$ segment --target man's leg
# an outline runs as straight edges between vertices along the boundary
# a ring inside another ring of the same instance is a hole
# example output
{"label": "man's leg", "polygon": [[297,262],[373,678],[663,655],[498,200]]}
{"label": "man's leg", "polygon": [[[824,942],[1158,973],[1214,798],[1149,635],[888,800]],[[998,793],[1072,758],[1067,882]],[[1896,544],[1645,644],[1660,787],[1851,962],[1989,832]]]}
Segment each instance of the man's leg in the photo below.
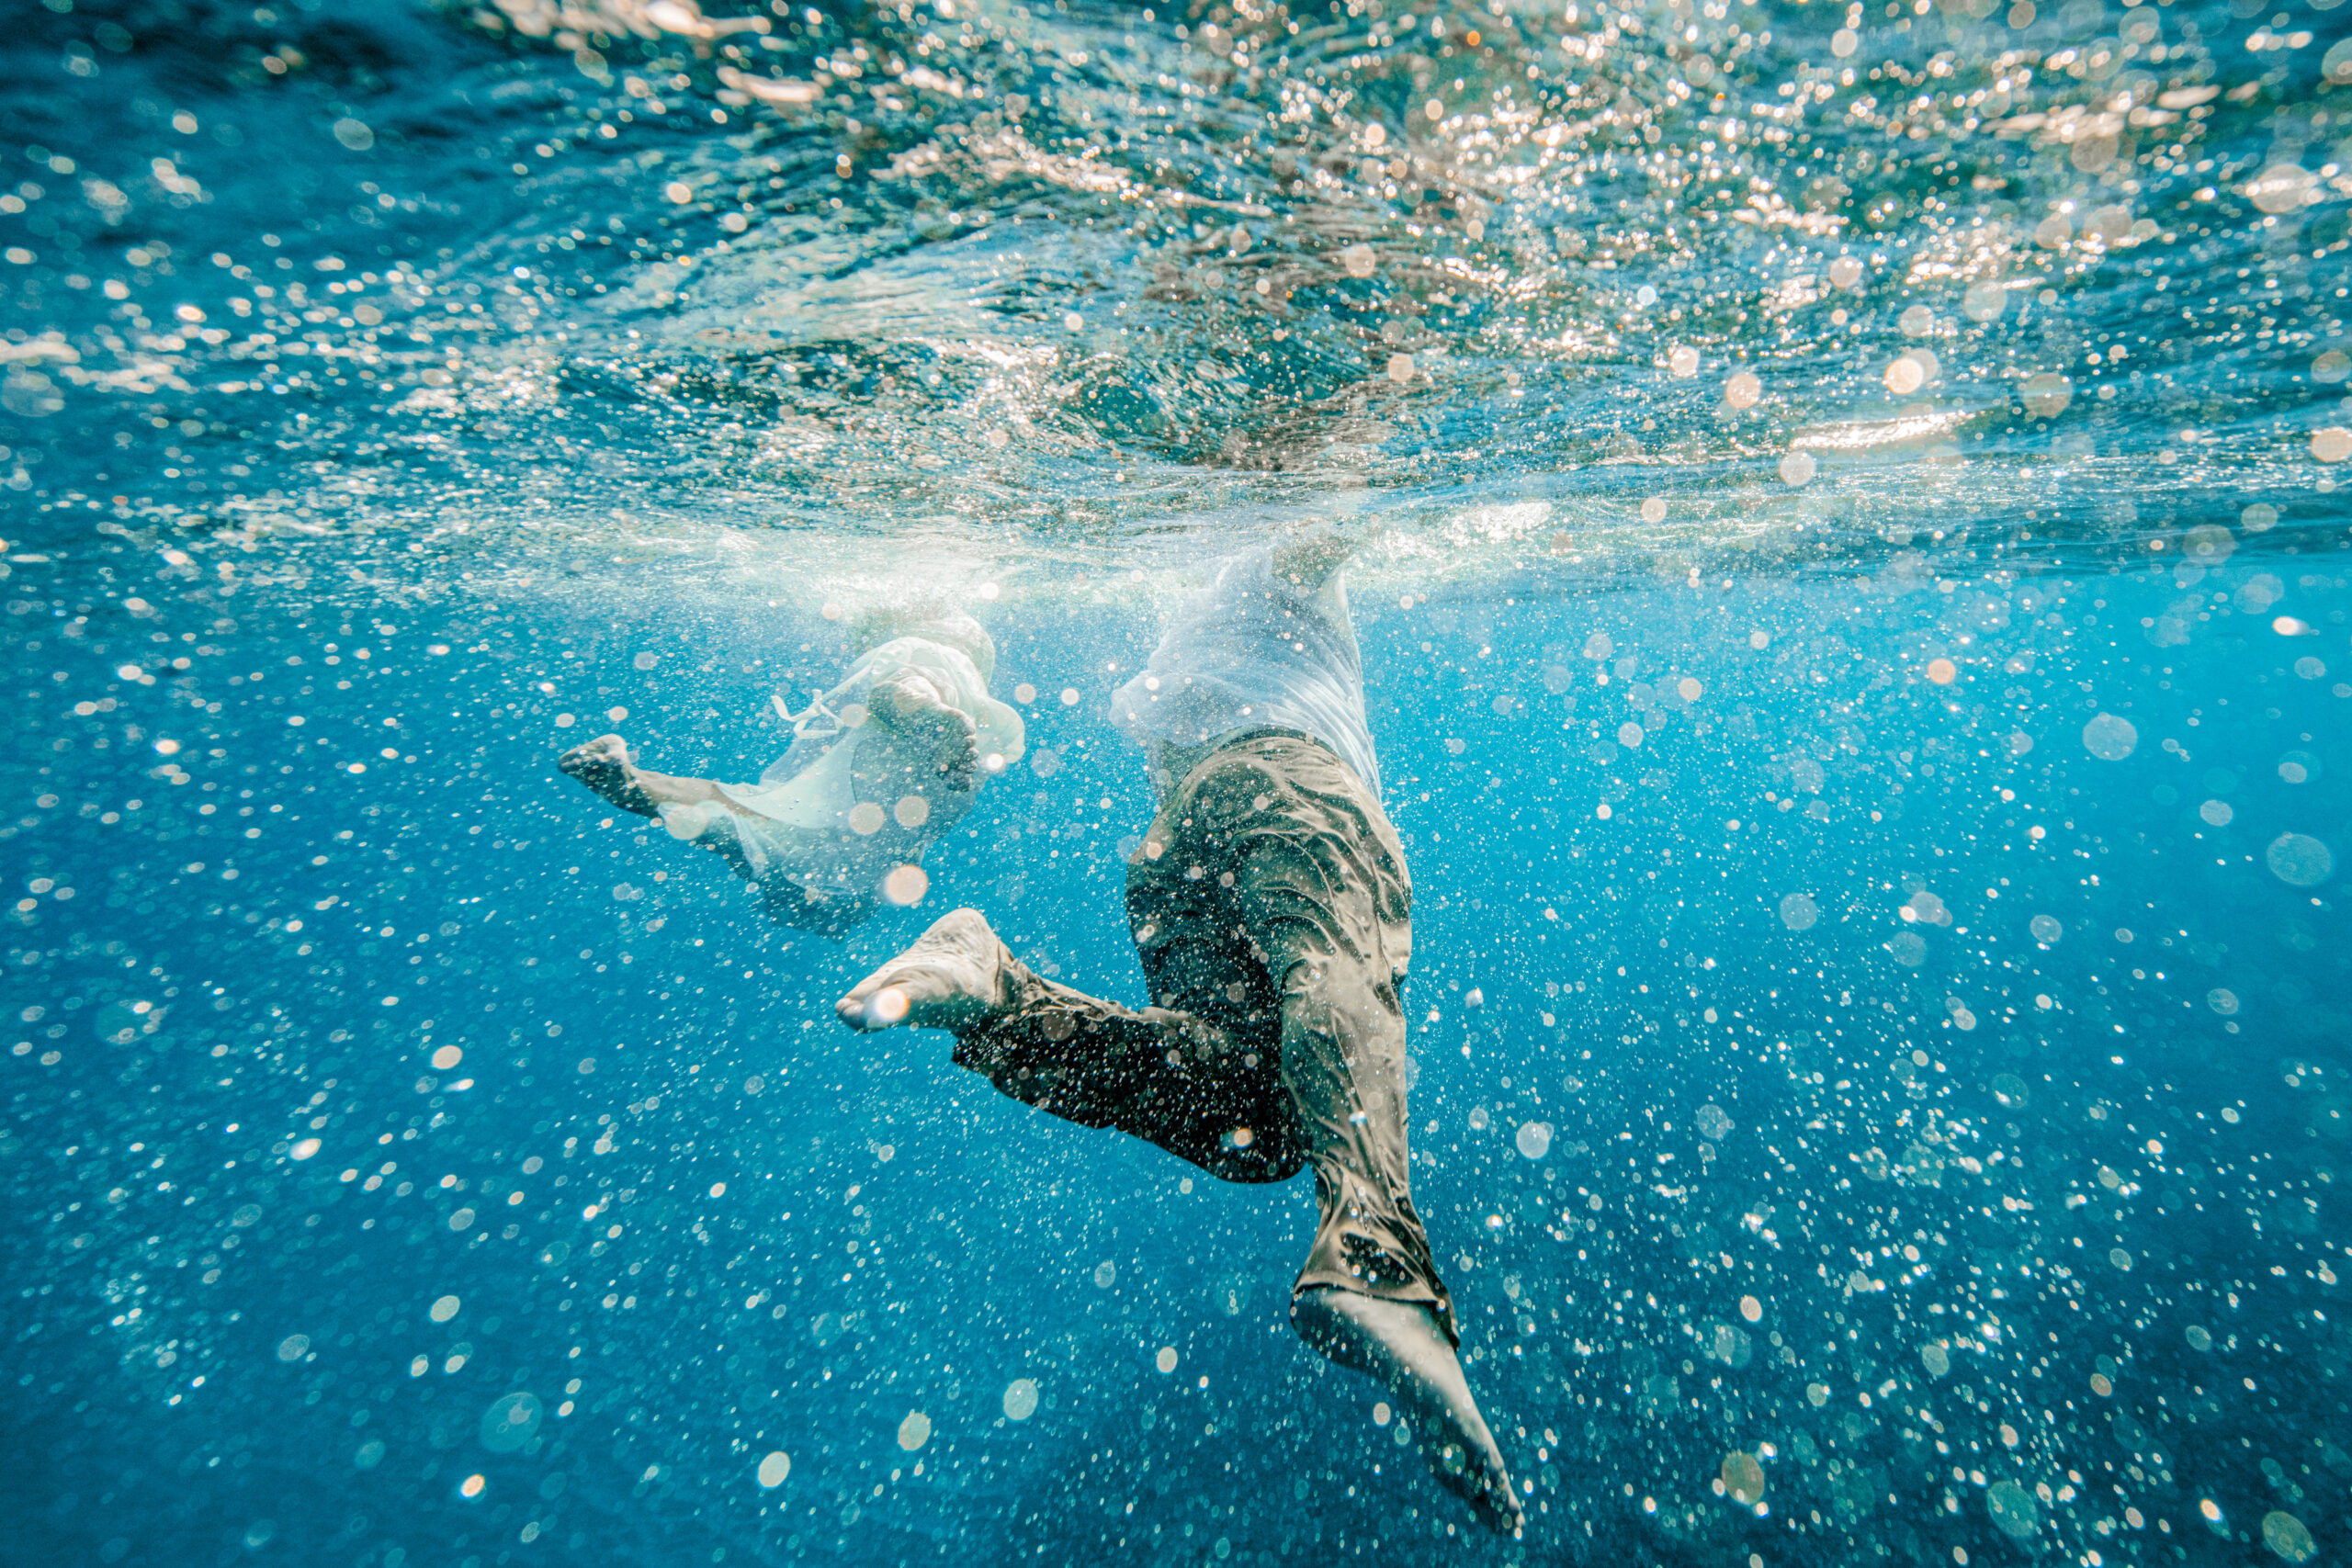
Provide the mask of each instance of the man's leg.
{"label": "man's leg", "polygon": [[1156,969],[1154,991],[1177,994],[1171,967],[1188,971],[1187,991],[1213,1000],[1202,1012],[1161,1006],[1130,1010],[1037,976],[1015,959],[976,910],[961,909],[944,917],[912,945],[867,977],[837,1003],[837,1015],[850,1027],[868,1031],[903,1024],[947,1029],[956,1036],[956,1063],[983,1075],[1009,1097],[1083,1126],[1114,1129],[1145,1139],[1224,1179],[1253,1183],[1288,1179],[1304,1164],[1278,1068],[1272,998],[1256,1019],[1232,1002],[1266,987],[1262,973],[1252,978],[1210,942]]}
{"label": "man's leg", "polygon": [[1424,1455],[1440,1483],[1463,1496],[1491,1529],[1515,1530],[1521,1514],[1498,1449],[1469,1391],[1457,1352],[1452,1305],[1410,1198],[1405,1079],[1406,1031],[1397,983],[1409,960],[1409,886],[1394,832],[1358,780],[1329,753],[1301,740],[1248,741],[1188,781],[1189,812],[1234,876],[1232,905],[1282,989],[1281,1071],[1316,1178],[1321,1223],[1295,1291],[1294,1325],[1311,1348],[1386,1386],[1423,1435]]}
{"label": "man's leg", "polygon": [[[1322,1355],[1381,1382],[1430,1438],[1424,1452],[1436,1476],[1498,1531],[1516,1529],[1520,1512],[1500,1454],[1468,1390],[1454,1345],[1450,1304],[1409,1199],[1406,1163],[1403,1018],[1394,981],[1408,953],[1408,888],[1393,831],[1343,764],[1309,743],[1280,741],[1221,754],[1193,772],[1153,825],[1128,879],[1129,919],[1158,1007],[1131,1010],[1042,980],[1018,963],[975,911],[956,910],[836,1004],[843,1022],[865,1030],[908,1023],[956,1032],[958,1063],[984,1071],[1007,1094],[1074,1121],[1138,1134],[1228,1180],[1281,1180],[1313,1157],[1323,1222],[1293,1301],[1296,1331]],[[1278,1009],[1279,1034],[1264,1027]]]}
{"label": "man's leg", "polygon": [[1439,1483],[1464,1498],[1488,1527],[1506,1534],[1520,1528],[1521,1509],[1499,1450],[1468,1387],[1458,1354],[1453,1310],[1408,1190],[1403,1081],[1405,1030],[1391,985],[1373,982],[1351,961],[1324,959],[1294,964],[1284,1008],[1282,1056],[1315,1171],[1320,1222],[1309,1259],[1294,1290],[1293,1325],[1306,1345],[1339,1364],[1371,1376],[1396,1397]]}

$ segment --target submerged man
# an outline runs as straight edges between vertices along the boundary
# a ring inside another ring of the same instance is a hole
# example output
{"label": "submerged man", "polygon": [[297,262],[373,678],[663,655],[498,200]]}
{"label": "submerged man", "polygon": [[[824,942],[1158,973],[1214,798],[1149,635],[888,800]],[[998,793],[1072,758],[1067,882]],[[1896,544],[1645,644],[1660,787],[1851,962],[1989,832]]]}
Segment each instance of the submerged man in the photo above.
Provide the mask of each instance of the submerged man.
{"label": "submerged man", "polygon": [[1453,1311],[1409,1194],[1402,983],[1408,964],[1410,886],[1399,840],[1377,802],[1378,776],[1363,708],[1360,659],[1332,546],[1308,546],[1231,559],[1166,634],[1146,671],[1114,696],[1114,721],[1146,746],[1161,807],[1129,868],[1125,894],[1132,932],[1156,1006],[1129,1010],[1038,976],[1015,959],[977,910],[956,909],[840,1000],[837,1012],[851,1028],[940,1027],[956,1034],[955,1059],[1015,1099],[1073,1122],[1138,1135],[1228,1181],[1275,1182],[1314,1167],[1320,1224],[1293,1295],[1293,1325],[1310,1348],[1387,1386],[1420,1434],[1434,1473],[1498,1531],[1517,1529],[1521,1514],[1498,1448],[1465,1383]]}
{"label": "submerged man", "polygon": [[621,736],[601,736],[560,758],[560,769],[624,811],[660,818],[673,836],[719,853],[760,892],[766,910],[783,924],[835,936],[867,919],[885,897],[910,904],[922,891],[922,856],[967,811],[981,782],[1022,756],[1024,728],[1017,713],[988,694],[995,645],[979,623],[950,608],[921,606],[870,614],[852,628],[857,657],[839,682],[798,715],[778,710],[794,727],[795,742],[754,784],[734,784],[666,775],[638,768]]}

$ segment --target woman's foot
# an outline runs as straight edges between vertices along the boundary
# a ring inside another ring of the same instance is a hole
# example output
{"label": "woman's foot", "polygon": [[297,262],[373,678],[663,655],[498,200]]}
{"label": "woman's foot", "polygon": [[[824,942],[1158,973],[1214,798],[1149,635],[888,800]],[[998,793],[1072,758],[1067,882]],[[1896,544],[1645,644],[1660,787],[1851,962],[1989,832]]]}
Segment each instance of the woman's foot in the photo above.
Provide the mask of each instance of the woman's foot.
{"label": "woman's foot", "polygon": [[1480,1520],[1498,1534],[1516,1534],[1522,1523],[1522,1511],[1494,1439],[1470,1393],[1455,1350],[1427,1307],[1317,1286],[1299,1292],[1293,1301],[1293,1326],[1309,1347],[1341,1366],[1365,1373],[1388,1389],[1420,1438],[1423,1455],[1439,1483],[1468,1503]]}
{"label": "woman's foot", "polygon": [[930,843],[952,828],[969,807],[977,773],[972,720],[940,703],[927,682],[876,683],[876,737],[860,749],[853,786],[861,801],[893,803],[891,816],[876,815],[876,823],[853,834],[808,829],[768,817],[737,800],[711,780],[662,774],[637,766],[621,736],[599,736],[559,758],[560,770],[619,809],[661,820],[672,836],[714,852],[761,892],[767,911],[784,925],[839,937],[878,908],[885,879],[896,867],[918,864]]}
{"label": "woman's foot", "polygon": [[650,817],[658,814],[658,803],[635,784],[633,765],[625,740],[614,733],[596,738],[562,755],[557,762],[560,769],[607,802],[631,813]]}
{"label": "woman's foot", "polygon": [[[932,683],[919,673],[906,671],[876,682],[867,693],[868,721],[888,737],[887,741],[860,750],[857,773],[888,779],[904,792],[930,795],[941,782],[950,795],[968,795],[978,789],[980,767],[975,722],[968,714],[945,703]],[[861,798],[882,798],[878,792]]]}
{"label": "woman's foot", "polygon": [[739,811],[710,781],[662,774],[636,767],[626,742],[616,734],[607,734],[589,741],[558,758],[559,768],[612,805],[639,816],[658,817],[663,805],[718,805]]}
{"label": "woman's foot", "polygon": [[856,986],[836,1004],[837,1015],[845,1025],[863,1032],[906,1025],[964,1031],[990,1016],[1011,1010],[1015,1000],[1012,978],[1016,962],[978,911],[962,908],[941,918],[922,937]]}

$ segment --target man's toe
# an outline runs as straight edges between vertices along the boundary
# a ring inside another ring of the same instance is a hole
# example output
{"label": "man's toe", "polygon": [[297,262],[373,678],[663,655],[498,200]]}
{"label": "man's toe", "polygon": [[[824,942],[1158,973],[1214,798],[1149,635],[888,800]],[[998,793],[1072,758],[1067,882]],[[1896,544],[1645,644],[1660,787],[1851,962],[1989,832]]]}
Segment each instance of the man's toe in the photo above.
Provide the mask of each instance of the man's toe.
{"label": "man's toe", "polygon": [[868,992],[861,990],[844,997],[836,1004],[837,1016],[848,1026],[861,1032],[873,1032],[890,1028],[906,1021],[911,1009],[910,999],[904,988],[896,985],[887,985]]}

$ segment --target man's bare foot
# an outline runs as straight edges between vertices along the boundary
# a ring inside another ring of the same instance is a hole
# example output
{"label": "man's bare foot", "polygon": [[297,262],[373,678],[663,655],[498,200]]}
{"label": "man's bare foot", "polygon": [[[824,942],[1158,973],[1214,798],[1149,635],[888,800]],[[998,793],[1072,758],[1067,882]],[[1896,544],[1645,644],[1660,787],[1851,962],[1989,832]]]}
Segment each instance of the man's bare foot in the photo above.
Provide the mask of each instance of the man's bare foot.
{"label": "man's bare foot", "polygon": [[1014,1004],[1011,970],[1015,961],[978,911],[961,908],[941,918],[916,942],[860,983],[836,1003],[837,1017],[853,1030],[874,1031],[903,1024],[955,1030],[967,1029],[990,1014],[1009,1010]]}
{"label": "man's bare foot", "polygon": [[1309,1347],[1340,1365],[1366,1373],[1390,1391],[1420,1437],[1423,1455],[1439,1483],[1468,1503],[1481,1521],[1499,1534],[1515,1534],[1522,1524],[1522,1514],[1499,1450],[1470,1393],[1457,1355],[1429,1308],[1329,1288],[1302,1291],[1293,1302],[1293,1325]]}

